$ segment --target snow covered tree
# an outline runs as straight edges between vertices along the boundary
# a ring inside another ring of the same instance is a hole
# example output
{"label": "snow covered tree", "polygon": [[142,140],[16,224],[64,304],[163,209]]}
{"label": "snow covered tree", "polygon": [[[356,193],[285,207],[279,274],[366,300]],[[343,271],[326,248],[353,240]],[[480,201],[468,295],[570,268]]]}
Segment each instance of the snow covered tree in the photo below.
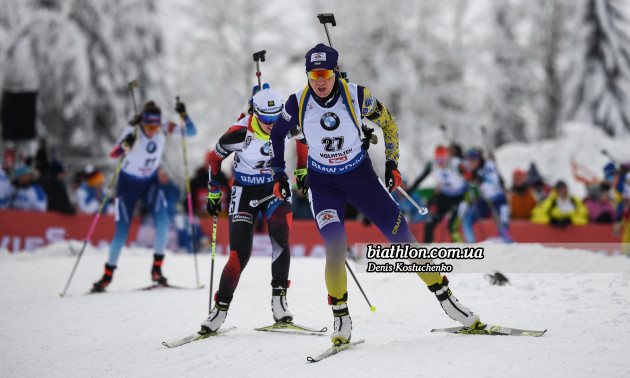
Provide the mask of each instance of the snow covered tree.
{"label": "snow covered tree", "polygon": [[493,61],[495,68],[491,92],[492,124],[492,144],[498,146],[507,142],[518,141],[524,141],[528,139],[526,127],[527,123],[524,113],[526,103],[531,92],[530,85],[532,77],[531,69],[528,61],[526,48],[520,40],[516,30],[519,23],[522,19],[522,9],[512,1],[495,1],[494,6],[494,20]]}
{"label": "snow covered tree", "polygon": [[584,18],[580,29],[583,30],[575,50],[576,54],[573,61],[572,105],[569,112],[570,117],[591,122],[611,136],[630,132],[630,103],[628,99],[628,91],[630,87],[630,39],[625,29],[628,25],[628,20],[622,12],[619,0],[589,0],[584,9]]}
{"label": "snow covered tree", "polygon": [[35,0],[25,4],[11,0],[4,0],[7,9],[21,17],[0,17],[0,39],[1,59],[7,64],[2,64],[3,88],[38,89],[38,119],[40,135],[47,138],[51,146],[64,146],[57,149],[60,157],[84,157],[92,164],[107,166],[111,161],[105,156],[132,113],[127,84],[133,78],[140,82],[136,96],[139,102],[148,100],[149,95],[164,107],[175,103],[168,95],[162,58],[162,29],[156,21],[155,0],[116,0],[105,2],[82,0]]}
{"label": "snow covered tree", "polygon": [[[230,3],[191,3],[182,10],[196,28],[186,29],[186,39],[181,41],[173,41],[171,54],[175,57],[173,70],[176,90],[185,98],[204,98],[200,105],[191,110],[191,114],[196,114],[195,119],[205,119],[218,123],[216,133],[222,132],[226,124],[235,120],[242,105],[251,93],[251,87],[255,79],[252,56],[256,37],[254,30],[255,19],[260,9],[256,2],[248,0],[236,0]],[[267,49],[270,60],[271,52],[268,45],[257,50]],[[266,71],[263,79],[274,80]],[[262,70],[268,67],[263,63]]]}
{"label": "snow covered tree", "polygon": [[[166,52],[170,57],[168,68],[169,85],[187,102],[190,113],[198,127],[198,136],[191,138],[188,148],[190,168],[195,169],[205,164],[204,157],[207,151],[212,148],[218,139],[237,118],[244,104],[251,96],[252,88],[257,82],[252,54],[262,50],[267,50],[265,62],[260,62],[261,79],[283,94],[285,99],[294,91],[306,84],[304,70],[304,55],[309,48],[317,25],[316,13],[310,11],[310,3],[306,6],[297,2],[273,2],[263,3],[253,0],[235,0],[228,2],[208,2],[188,1],[177,5],[161,3],[162,11],[168,11],[173,18],[187,19],[185,23],[172,23],[165,34]],[[223,166],[227,172],[231,168],[227,161]],[[289,165],[292,156],[289,151],[287,158]],[[177,152],[181,155],[181,148]]]}
{"label": "snow covered tree", "polygon": [[127,86],[130,81],[137,79],[139,84],[135,94],[139,109],[145,101],[152,99],[165,108],[175,101],[168,98],[164,77],[164,68],[161,57],[162,53],[161,30],[155,21],[156,12],[153,0],[120,0],[108,2],[97,2],[81,0],[76,0],[68,15],[69,21],[76,23],[87,40],[88,71],[90,86],[90,102],[88,103],[90,132],[94,137],[105,142],[104,150],[110,149],[112,143],[118,136],[133,111]]}
{"label": "snow covered tree", "polygon": [[81,108],[87,96],[83,90],[90,84],[85,74],[85,41],[76,25],[68,23],[61,13],[53,10],[38,8],[30,11],[13,32],[12,40],[5,54],[7,71],[5,73],[3,88],[16,91],[38,91],[38,119],[40,135],[51,138],[56,144],[67,143],[71,138],[73,125],[87,123]]}
{"label": "snow covered tree", "polygon": [[[340,51],[342,67],[349,71],[351,81],[368,87],[377,98],[384,103],[397,120],[401,137],[401,148],[406,152],[401,155],[400,167],[411,175],[419,174],[424,161],[431,156],[434,142],[447,143],[438,126],[443,123],[449,125],[449,134],[463,141],[469,133],[479,133],[470,129],[471,118],[475,118],[474,101],[478,96],[466,80],[466,66],[471,51],[464,40],[463,15],[466,11],[467,2],[459,0],[454,8],[452,3],[405,1],[382,4],[376,3],[368,7],[358,6],[354,3],[346,3],[335,11],[339,26],[333,30],[335,35],[335,47]],[[371,156],[377,169],[383,165],[382,154],[376,153]]]}
{"label": "snow covered tree", "polygon": [[538,126],[537,135],[539,139],[552,139],[559,136],[561,123],[566,105],[566,98],[564,94],[567,72],[567,56],[574,40],[574,31],[576,27],[577,3],[572,0],[558,0],[552,1],[538,0],[534,2],[529,2],[528,15],[532,20],[530,43],[530,50],[534,59],[533,63],[536,74],[535,79],[534,104],[537,116],[535,120]]}

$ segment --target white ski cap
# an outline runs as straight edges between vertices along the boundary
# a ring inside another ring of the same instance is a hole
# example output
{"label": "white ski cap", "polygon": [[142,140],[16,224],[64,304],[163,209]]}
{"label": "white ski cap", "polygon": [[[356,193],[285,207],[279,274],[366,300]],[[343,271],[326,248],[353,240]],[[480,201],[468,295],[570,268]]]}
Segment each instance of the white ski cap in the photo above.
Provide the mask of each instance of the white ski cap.
{"label": "white ski cap", "polygon": [[270,89],[262,89],[255,94],[252,99],[255,114],[260,115],[266,115],[270,116],[279,115],[283,108],[282,97],[280,93],[274,90]]}

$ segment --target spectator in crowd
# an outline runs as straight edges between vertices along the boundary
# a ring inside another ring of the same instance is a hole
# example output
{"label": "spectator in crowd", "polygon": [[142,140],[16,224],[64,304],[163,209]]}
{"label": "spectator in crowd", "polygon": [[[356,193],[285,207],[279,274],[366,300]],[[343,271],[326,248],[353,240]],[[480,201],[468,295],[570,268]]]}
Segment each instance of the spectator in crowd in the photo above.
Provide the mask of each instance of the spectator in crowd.
{"label": "spectator in crowd", "polygon": [[11,141],[6,141],[4,147],[4,151],[2,157],[2,167],[8,175],[11,171],[14,165],[16,160],[16,154],[17,156],[15,142]]}
{"label": "spectator in crowd", "polygon": [[10,196],[13,189],[11,182],[9,177],[0,164],[0,209],[4,209],[8,208]]}
{"label": "spectator in crowd", "polygon": [[545,181],[538,171],[537,167],[535,163],[531,162],[527,174],[527,182],[537,203],[541,203],[551,192],[551,188]]}
{"label": "spectator in crowd", "polygon": [[[75,193],[77,206],[80,213],[91,214],[96,214],[98,211],[105,194],[103,189],[104,177],[103,173],[99,170],[94,168],[90,171],[89,166],[86,170],[86,180],[80,184],[79,187]],[[107,213],[107,208],[109,204],[106,203],[102,213]]]}
{"label": "spectator in crowd", "polygon": [[14,187],[9,197],[9,208],[23,210],[42,211],[42,212],[46,211],[48,202],[46,194],[40,185],[34,183],[31,176],[32,172],[28,166],[20,166],[15,172]]}
{"label": "spectator in crowd", "polygon": [[613,193],[619,198],[616,209],[616,222],[613,228],[613,235],[622,237],[622,252],[628,257],[630,257],[630,168],[630,162],[626,162],[618,165],[612,164],[612,169],[610,169],[610,164],[606,166],[609,168],[607,173],[605,168],[605,182],[611,185]]}
{"label": "spectator in crowd", "polygon": [[566,183],[561,180],[556,183],[554,190],[552,190],[547,198],[536,206],[532,212],[531,219],[532,223],[549,224],[553,226],[564,227],[571,224],[576,225],[584,225],[588,223],[588,211],[581,200],[574,196],[569,195],[568,189]]}
{"label": "spectator in crowd", "polygon": [[177,213],[177,205],[182,197],[182,192],[178,186],[171,180],[167,172],[161,167],[157,171],[158,176],[158,180],[160,184],[160,187],[164,193],[166,199],[167,205],[167,212],[170,219],[174,218]]}
{"label": "spectator in crowd", "polygon": [[75,193],[74,195],[76,198],[76,191],[77,191],[86,178],[86,172],[83,170],[81,170],[75,173],[71,183],[72,192]]}
{"label": "spectator in crowd", "polygon": [[70,201],[67,190],[66,183],[67,173],[65,165],[59,161],[53,160],[48,166],[49,176],[41,180],[41,184],[48,198],[48,210],[59,212],[66,214],[75,214],[76,210]]}
{"label": "spectator in crowd", "polygon": [[39,178],[44,179],[48,177],[50,165],[49,164],[47,143],[46,139],[42,138],[38,140],[38,147],[34,159],[34,168],[39,174]]}
{"label": "spectator in crowd", "polygon": [[536,200],[527,182],[527,174],[522,170],[515,170],[513,173],[513,184],[510,196],[510,211],[512,219],[522,219],[529,220],[532,211],[536,205]]}
{"label": "spectator in crowd", "polygon": [[589,215],[589,223],[614,223],[616,219],[616,210],[614,204],[614,200],[609,196],[610,194],[609,190],[607,190],[606,185],[603,183],[588,187],[588,196],[584,199],[584,203]]}

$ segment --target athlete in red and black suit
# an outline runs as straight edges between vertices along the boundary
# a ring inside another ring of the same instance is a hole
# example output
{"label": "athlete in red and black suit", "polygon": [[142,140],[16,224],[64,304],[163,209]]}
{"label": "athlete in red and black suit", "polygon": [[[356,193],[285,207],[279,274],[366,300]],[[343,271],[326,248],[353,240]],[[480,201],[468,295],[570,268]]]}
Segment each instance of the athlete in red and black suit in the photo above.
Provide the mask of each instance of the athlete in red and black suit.
{"label": "athlete in red and black suit", "polygon": [[[211,154],[209,166],[210,181],[207,208],[210,215],[217,216],[221,208],[221,194],[218,183],[214,179],[219,174],[222,161],[234,152],[234,178],[229,205],[229,231],[230,255],[221,277],[214,308],[208,318],[201,325],[211,331],[216,331],[224,321],[242,272],[247,264],[251,255],[255,223],[260,211],[267,222],[272,248],[271,282],[272,288],[272,311],[275,322],[288,322],[292,320],[292,315],[288,310],[286,299],[290,261],[289,235],[292,218],[292,207],[290,202],[273,197],[254,207],[250,201],[263,199],[273,193],[273,181],[270,168],[270,148],[269,133],[282,109],[282,98],[279,93],[270,89],[263,89],[253,96],[253,114],[243,117],[220,138]],[[301,160],[298,164],[306,165],[306,146],[298,142]],[[285,146],[292,137],[290,133],[285,140]]]}

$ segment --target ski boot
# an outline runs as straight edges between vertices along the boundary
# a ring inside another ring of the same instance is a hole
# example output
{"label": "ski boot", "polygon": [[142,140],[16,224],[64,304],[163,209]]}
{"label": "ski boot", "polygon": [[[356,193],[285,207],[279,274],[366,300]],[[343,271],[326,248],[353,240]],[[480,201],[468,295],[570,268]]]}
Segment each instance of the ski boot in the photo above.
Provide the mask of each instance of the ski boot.
{"label": "ski boot", "polygon": [[110,284],[113,277],[113,272],[116,268],[116,266],[111,266],[106,263],[105,266],[105,271],[103,276],[99,281],[94,283],[92,288],[91,291],[93,293],[100,292],[104,292],[106,287]]}
{"label": "ski boot", "polygon": [[286,297],[287,290],[290,285],[290,281],[284,281],[282,282],[275,279],[271,280],[272,291],[272,295],[271,304],[273,317],[275,322],[280,323],[280,322],[287,323],[292,323],[293,317],[288,308]]}
{"label": "ski boot", "polygon": [[160,255],[154,254],[154,261],[151,273],[152,278],[152,282],[153,281],[157,283],[157,285],[164,286],[168,286],[167,280],[162,274],[161,267],[163,262],[164,256],[165,255]]}
{"label": "ski boot", "polygon": [[475,314],[459,301],[452,293],[448,286],[449,281],[445,275],[441,283],[437,283],[428,287],[430,291],[434,293],[445,313],[452,319],[460,323],[468,328],[474,329],[483,325],[480,321],[479,315]]}
{"label": "ski boot", "polygon": [[217,291],[215,295],[215,305],[206,320],[201,323],[201,333],[209,333],[218,331],[218,330],[225,321],[231,300],[229,301],[219,296]]}
{"label": "ski boot", "polygon": [[340,345],[349,342],[351,338],[352,322],[349,312],[347,302],[347,293],[345,293],[342,299],[340,299],[329,296],[329,303],[332,308],[334,319],[334,331],[331,336],[331,341],[336,345]]}

